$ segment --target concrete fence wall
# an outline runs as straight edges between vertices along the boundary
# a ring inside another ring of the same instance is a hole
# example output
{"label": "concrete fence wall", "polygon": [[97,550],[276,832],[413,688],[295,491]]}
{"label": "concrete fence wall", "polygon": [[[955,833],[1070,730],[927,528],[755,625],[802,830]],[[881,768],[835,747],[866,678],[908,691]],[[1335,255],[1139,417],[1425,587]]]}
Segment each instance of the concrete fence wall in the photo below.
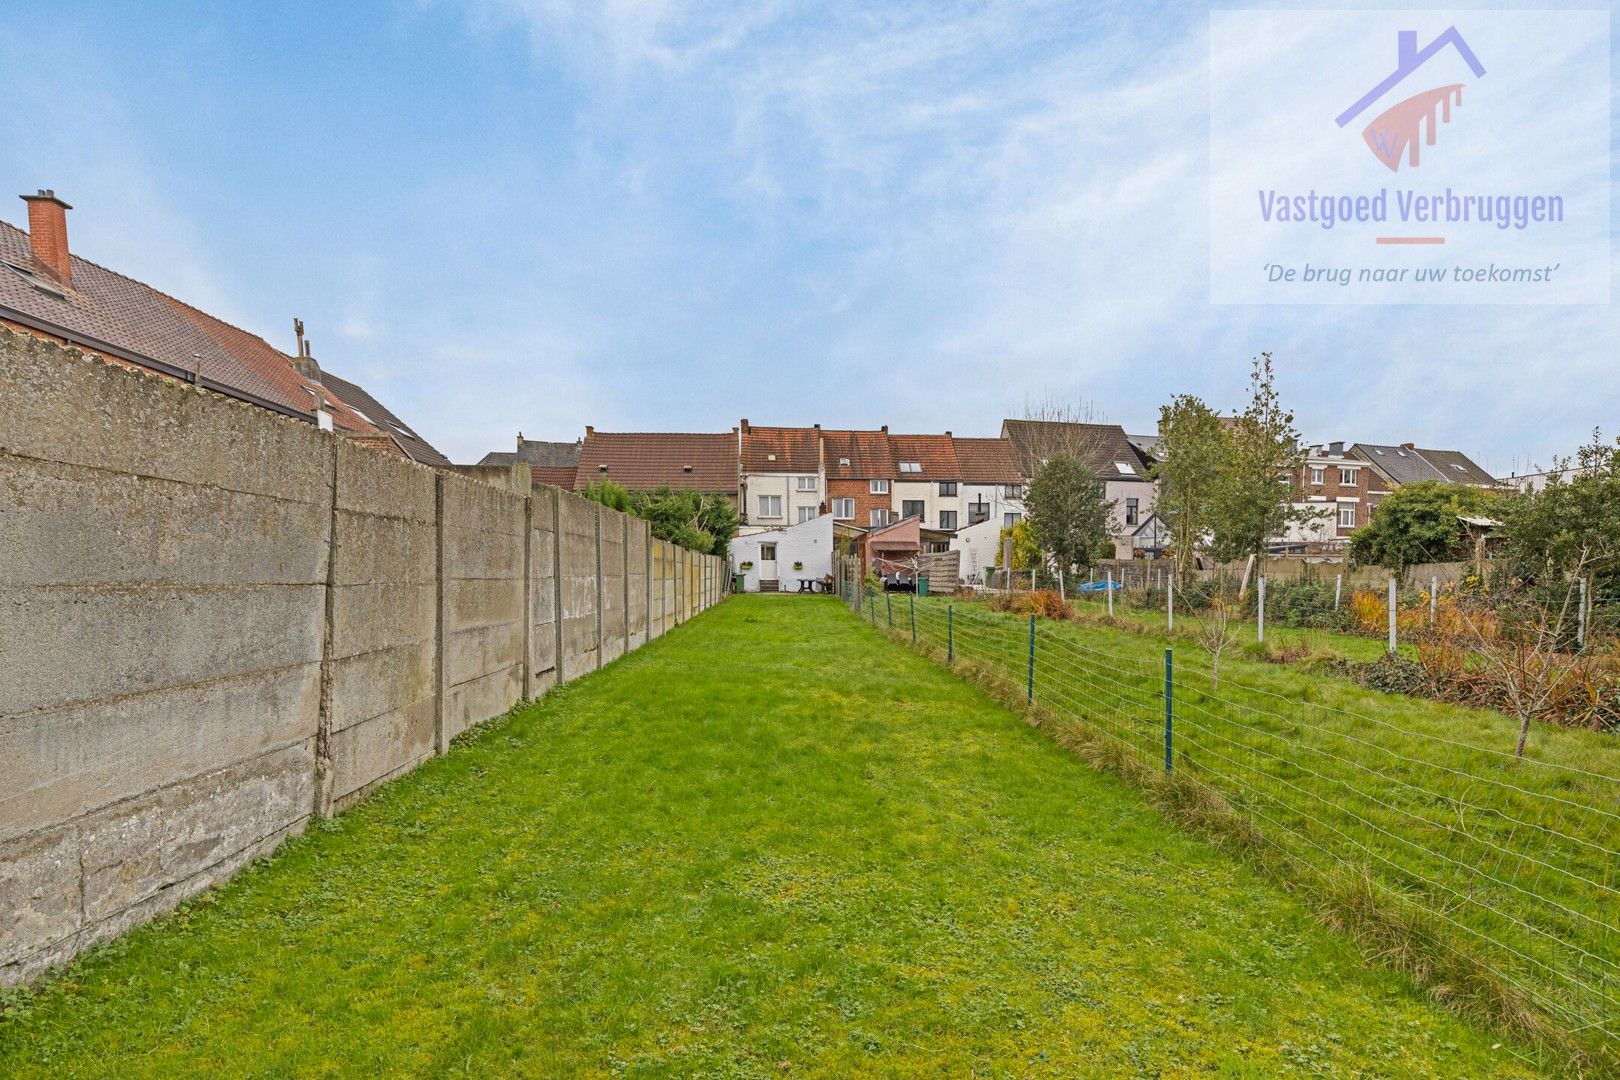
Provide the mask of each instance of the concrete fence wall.
{"label": "concrete fence wall", "polygon": [[265,411],[123,369],[26,336],[0,335],[0,632],[0,983],[17,982],[222,880],[319,816],[339,812],[376,786],[444,750],[456,735],[658,636],[721,598],[721,563],[651,538],[646,523],[498,469],[436,473]]}

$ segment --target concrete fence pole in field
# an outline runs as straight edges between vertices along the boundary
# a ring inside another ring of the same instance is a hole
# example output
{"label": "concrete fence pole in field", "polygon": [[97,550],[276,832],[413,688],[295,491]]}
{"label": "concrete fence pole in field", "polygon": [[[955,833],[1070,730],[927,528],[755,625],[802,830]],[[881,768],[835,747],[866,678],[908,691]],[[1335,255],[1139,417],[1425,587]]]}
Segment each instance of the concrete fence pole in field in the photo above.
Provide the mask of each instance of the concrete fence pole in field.
{"label": "concrete fence pole in field", "polygon": [[1339,610],[1341,602],[1343,579],[1343,573],[1336,574],[1333,609],[1336,611]]}
{"label": "concrete fence pole in field", "polygon": [[1428,623],[1431,628],[1436,624],[1437,612],[1438,576],[1432,576],[1429,600],[1429,618]]}
{"label": "concrete fence pole in field", "polygon": [[1167,630],[1172,633],[1174,629],[1175,578],[1172,574],[1167,580]]}
{"label": "concrete fence pole in field", "polygon": [[1267,579],[1263,573],[1257,580],[1257,610],[1258,614],[1257,625],[1257,640],[1263,644],[1265,637],[1265,618]]}
{"label": "concrete fence pole in field", "polygon": [[1397,647],[1397,583],[1395,577],[1391,576],[1388,581],[1388,649],[1391,654],[1395,654]]}
{"label": "concrete fence pole in field", "polygon": [[1577,623],[1577,647],[1583,650],[1586,643],[1590,606],[1590,596],[1588,579],[1583,577],[1579,581],[1579,601]]}
{"label": "concrete fence pole in field", "polygon": [[1107,603],[1107,613],[1111,618],[1114,613],[1113,579],[1111,567],[1106,573],[1106,582],[1105,580]]}

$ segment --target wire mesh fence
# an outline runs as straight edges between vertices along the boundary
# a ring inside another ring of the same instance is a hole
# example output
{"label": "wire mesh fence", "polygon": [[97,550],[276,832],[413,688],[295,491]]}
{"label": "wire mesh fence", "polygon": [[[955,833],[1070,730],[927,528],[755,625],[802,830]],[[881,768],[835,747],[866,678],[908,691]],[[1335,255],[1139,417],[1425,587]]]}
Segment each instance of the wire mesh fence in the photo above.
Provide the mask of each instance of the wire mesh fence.
{"label": "wire mesh fence", "polygon": [[[1490,742],[1498,732],[1450,721],[1421,706],[1409,715],[1374,698],[1345,705],[1342,694],[1302,692],[1218,669],[1201,649],[1162,650],[1142,634],[1106,630],[986,610],[982,604],[868,591],[853,577],[841,582],[845,604],[875,626],[945,662],[991,678],[1038,709],[1083,725],[1133,758],[1204,786],[1291,866],[1342,876],[1349,872],[1393,918],[1417,916],[1403,942],[1383,948],[1412,948],[1416,938],[1437,961],[1427,982],[1448,981],[1447,994],[1538,1041],[1615,1065],[1620,1038],[1620,744],[1607,734],[1553,730],[1523,759]],[[1428,962],[1407,957],[1406,970]]]}

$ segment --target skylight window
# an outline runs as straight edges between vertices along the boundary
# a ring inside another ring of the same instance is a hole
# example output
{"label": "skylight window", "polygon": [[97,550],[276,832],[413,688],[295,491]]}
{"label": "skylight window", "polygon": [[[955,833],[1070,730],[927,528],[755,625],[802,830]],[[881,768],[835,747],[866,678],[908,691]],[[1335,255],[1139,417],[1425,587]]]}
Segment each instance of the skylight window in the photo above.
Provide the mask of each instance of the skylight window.
{"label": "skylight window", "polygon": [[25,281],[39,291],[60,299],[66,299],[66,293],[61,287],[22,266],[9,262],[4,264]]}
{"label": "skylight window", "polygon": [[848,457],[839,457],[839,463],[841,467],[848,467],[851,463],[851,459]]}
{"label": "skylight window", "polygon": [[920,462],[912,461],[903,461],[899,463],[899,471],[904,474],[916,474],[922,472],[922,467]]}
{"label": "skylight window", "polygon": [[1124,461],[1115,461],[1114,464],[1119,473],[1126,475],[1135,475],[1136,471],[1132,465]]}

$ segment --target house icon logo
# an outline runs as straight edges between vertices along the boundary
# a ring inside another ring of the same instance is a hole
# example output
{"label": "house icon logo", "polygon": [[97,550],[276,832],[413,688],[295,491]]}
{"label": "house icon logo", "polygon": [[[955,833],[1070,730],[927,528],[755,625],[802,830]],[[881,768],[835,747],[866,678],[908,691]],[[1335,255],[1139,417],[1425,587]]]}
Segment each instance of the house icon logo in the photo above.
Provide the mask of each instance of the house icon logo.
{"label": "house icon logo", "polygon": [[[1438,125],[1451,122],[1451,109],[1462,104],[1463,83],[1452,83],[1429,88],[1395,103],[1371,120],[1363,130],[1363,138],[1374,155],[1391,171],[1398,171],[1403,157],[1412,168],[1420,166],[1420,143],[1433,147],[1436,143]],[[1394,71],[1336,118],[1337,126],[1344,128],[1417,72],[1429,60],[1447,48],[1453,48],[1477,79],[1485,75],[1485,70],[1455,26],[1451,26],[1419,50],[1416,31],[1399,31],[1397,45],[1397,65]]]}

